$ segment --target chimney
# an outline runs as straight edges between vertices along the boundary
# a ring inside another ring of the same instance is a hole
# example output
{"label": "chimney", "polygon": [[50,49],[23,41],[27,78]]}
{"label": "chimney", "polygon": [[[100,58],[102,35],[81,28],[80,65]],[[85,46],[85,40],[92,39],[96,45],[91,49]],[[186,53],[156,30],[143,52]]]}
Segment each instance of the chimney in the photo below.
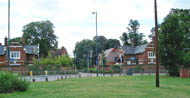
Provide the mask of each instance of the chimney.
{"label": "chimney", "polygon": [[3,45],[7,46],[8,44],[8,38],[6,36],[4,42],[5,44]]}
{"label": "chimney", "polygon": [[0,47],[2,44],[3,43],[0,43]]}
{"label": "chimney", "polygon": [[22,38],[22,45],[24,46],[25,45],[25,41],[23,37]]}

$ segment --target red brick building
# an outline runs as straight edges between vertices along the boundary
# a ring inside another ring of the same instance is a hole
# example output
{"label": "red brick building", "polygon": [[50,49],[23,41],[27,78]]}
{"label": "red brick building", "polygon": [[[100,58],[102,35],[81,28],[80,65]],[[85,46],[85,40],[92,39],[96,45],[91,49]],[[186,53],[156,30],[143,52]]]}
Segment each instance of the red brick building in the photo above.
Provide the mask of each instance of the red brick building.
{"label": "red brick building", "polygon": [[67,51],[65,47],[61,47],[61,49],[57,49],[53,50],[50,51],[51,55],[53,58],[59,56],[64,55],[68,55]]}
{"label": "red brick building", "polygon": [[[119,60],[122,59],[122,64],[125,65],[138,65],[145,64],[143,65],[151,64],[155,64],[155,59],[154,46],[153,42],[150,42],[150,43],[133,47],[129,45],[126,45],[121,48],[111,48],[105,51],[104,53],[107,63],[106,61],[106,65],[113,65],[118,63],[118,65],[121,61]],[[101,64],[102,54],[100,54],[99,57],[99,64]]]}
{"label": "red brick building", "polygon": [[[39,46],[37,45],[25,45],[24,43],[24,39],[22,39],[22,43],[20,43],[16,41],[11,42],[10,45],[10,62],[11,70],[14,71],[22,71],[27,70],[27,66],[28,64],[32,64],[33,61],[35,57],[37,57],[39,53]],[[7,50],[8,42],[6,37],[4,42],[4,44],[3,46],[0,42],[0,70],[7,70],[8,66],[8,54]]]}
{"label": "red brick building", "polygon": [[154,46],[153,42],[150,42],[150,43],[142,45],[140,45],[135,47],[129,46],[123,46],[124,56],[124,64],[129,65],[144,64],[155,64],[155,59]]}

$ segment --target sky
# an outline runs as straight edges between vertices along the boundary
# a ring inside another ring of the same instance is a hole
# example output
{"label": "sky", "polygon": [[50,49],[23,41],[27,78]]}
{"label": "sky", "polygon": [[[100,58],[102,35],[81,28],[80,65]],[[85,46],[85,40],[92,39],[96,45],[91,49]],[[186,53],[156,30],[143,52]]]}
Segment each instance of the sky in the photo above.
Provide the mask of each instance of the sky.
{"label": "sky", "polygon": [[[22,37],[23,31],[22,33],[23,26],[31,22],[37,21],[41,21],[50,20],[54,25],[55,34],[58,38],[58,46],[60,49],[63,45],[66,48],[70,56],[73,56],[73,51],[75,47],[76,42],[78,42],[84,39],[92,39],[96,35],[95,22],[95,15],[91,13],[97,10],[98,30],[98,35],[105,36],[106,38],[119,39],[123,32],[127,32],[126,26],[127,27],[130,19],[138,20],[140,24],[139,32],[146,34],[146,39],[149,40],[147,36],[151,33],[150,31],[153,26],[154,28],[154,0],[11,0],[11,14],[10,18],[11,20],[10,29],[11,35],[10,33],[10,38],[18,37]],[[169,12],[172,8],[178,8],[189,9],[190,0],[157,0],[158,8],[158,23],[163,22],[164,17],[166,17]],[[0,43],[4,44],[4,39],[8,34],[8,9],[7,4],[8,6],[8,0],[0,0]]]}

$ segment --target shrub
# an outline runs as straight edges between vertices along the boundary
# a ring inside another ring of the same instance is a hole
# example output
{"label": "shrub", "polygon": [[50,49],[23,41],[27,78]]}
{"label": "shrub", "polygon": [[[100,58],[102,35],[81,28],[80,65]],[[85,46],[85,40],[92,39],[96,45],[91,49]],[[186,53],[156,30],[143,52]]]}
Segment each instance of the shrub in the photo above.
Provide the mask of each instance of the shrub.
{"label": "shrub", "polygon": [[112,69],[115,73],[115,71],[119,71],[120,69],[120,65],[114,65],[113,67],[112,65]]}
{"label": "shrub", "polygon": [[6,93],[16,91],[26,91],[28,87],[29,83],[30,82],[26,81],[26,79],[22,79],[22,78],[16,75],[14,75],[8,72],[1,72],[0,75],[0,93]]}

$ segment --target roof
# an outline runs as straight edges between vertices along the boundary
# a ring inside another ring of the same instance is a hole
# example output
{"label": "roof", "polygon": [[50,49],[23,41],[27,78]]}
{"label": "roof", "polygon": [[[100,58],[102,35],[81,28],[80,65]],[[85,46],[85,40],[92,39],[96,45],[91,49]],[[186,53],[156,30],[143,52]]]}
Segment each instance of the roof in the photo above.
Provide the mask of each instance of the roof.
{"label": "roof", "polygon": [[134,48],[135,47],[125,45],[124,47],[123,45],[123,49],[125,52],[125,54],[134,54],[143,53],[144,52],[146,47],[147,47],[148,44],[143,44],[145,45],[140,45]]}
{"label": "roof", "polygon": [[105,51],[104,53],[105,57],[108,57],[110,53],[111,53],[113,48],[111,48],[106,50]]}
{"label": "roof", "polygon": [[36,45],[25,45],[24,47],[26,50],[25,49],[26,53],[27,54],[33,54],[38,55],[39,51],[39,47]]}
{"label": "roof", "polygon": [[68,55],[67,51],[65,47],[60,48],[62,49],[58,49],[52,50],[50,51],[51,55],[53,58],[57,56],[66,55]]}
{"label": "roof", "polygon": [[4,55],[5,50],[4,52],[4,46],[0,46],[0,55]]}

